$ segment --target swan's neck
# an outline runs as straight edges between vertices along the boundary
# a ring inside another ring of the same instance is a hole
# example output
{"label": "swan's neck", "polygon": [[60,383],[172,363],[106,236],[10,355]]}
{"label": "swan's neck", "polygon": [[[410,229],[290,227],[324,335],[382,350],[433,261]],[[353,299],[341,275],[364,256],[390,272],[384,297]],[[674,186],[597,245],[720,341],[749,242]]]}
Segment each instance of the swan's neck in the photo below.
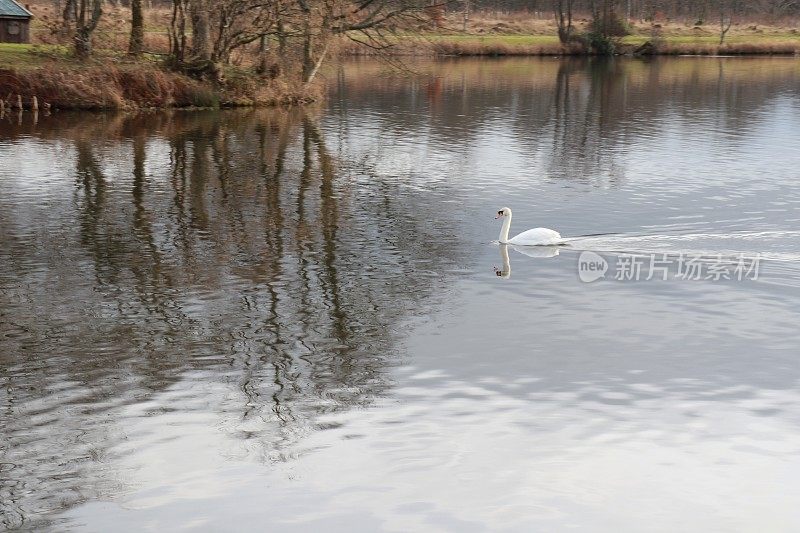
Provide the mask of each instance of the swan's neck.
{"label": "swan's neck", "polygon": [[504,219],[499,238],[499,243],[504,243],[508,242],[508,236],[510,228],[512,215],[510,214],[506,217]]}

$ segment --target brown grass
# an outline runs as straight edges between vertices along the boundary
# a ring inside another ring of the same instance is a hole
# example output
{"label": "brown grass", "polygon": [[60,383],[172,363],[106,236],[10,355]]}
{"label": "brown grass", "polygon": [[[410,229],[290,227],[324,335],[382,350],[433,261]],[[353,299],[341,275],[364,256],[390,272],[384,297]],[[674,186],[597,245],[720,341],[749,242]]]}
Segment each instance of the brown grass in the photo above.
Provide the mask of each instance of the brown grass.
{"label": "brown grass", "polygon": [[586,54],[586,47],[579,43],[574,43],[570,45],[553,44],[549,43],[543,44],[520,44],[500,42],[462,41],[443,41],[432,44],[432,49],[435,54],[441,56],[490,56],[494,57],[509,56],[541,56],[564,55],[575,55]]}
{"label": "brown grass", "polygon": [[30,106],[35,95],[41,106],[64,109],[115,109],[273,105],[298,103],[312,101],[320,96],[320,87],[305,88],[302,84],[260,78],[244,73],[232,76],[220,87],[199,82],[184,75],[163,70],[154,64],[131,64],[125,65],[103,64],[81,67],[68,64],[51,63],[41,67],[20,70],[0,68],[0,98],[16,103],[16,95],[22,95],[24,108]]}
{"label": "brown grass", "polygon": [[561,45],[557,40],[549,39],[539,42],[509,42],[502,39],[479,39],[449,38],[445,36],[438,36],[434,38],[410,37],[397,41],[388,49],[377,51],[350,41],[345,40],[341,42],[334,52],[341,56],[370,56],[380,54],[386,54],[393,56],[487,56],[493,57],[520,56],[582,55],[586,53],[586,49],[581,43],[577,42],[567,45]]}
{"label": "brown grass", "polygon": [[[472,14],[464,31],[460,12],[451,12],[435,27],[419,29],[423,37],[406,35],[395,38],[395,45],[386,52],[390,55],[442,56],[527,56],[550,55],[580,55],[588,52],[580,42],[563,47],[556,38],[557,30],[551,11],[503,13],[480,12]],[[648,40],[657,38],[656,53],[668,55],[760,55],[795,54],[800,52],[800,31],[796,28],[797,20],[772,20],[767,26],[738,20],[732,27],[723,46],[718,46],[718,28],[714,25],[695,26],[693,21],[660,20],[656,22],[634,20],[630,22],[631,35],[622,39],[618,52],[631,53]],[[370,55],[375,53],[354,43],[345,43],[339,49],[340,55]],[[588,14],[578,14],[574,22],[576,35],[584,35],[589,29]]]}
{"label": "brown grass", "polygon": [[18,71],[8,69],[0,71],[0,95],[21,94],[26,107],[35,95],[41,105],[48,104],[53,108],[72,109],[122,109],[146,107],[160,107],[211,106],[218,100],[212,91],[187,77],[153,68],[141,67],[121,68],[111,65],[93,66],[82,68],[66,68],[52,64],[37,68]]}
{"label": "brown grass", "polygon": [[317,84],[306,86],[297,79],[284,77],[270,78],[255,76],[246,70],[232,69],[226,73],[224,86],[221,90],[221,105],[234,107],[247,106],[260,106],[291,105],[312,102],[322,97],[323,89],[321,85]]}
{"label": "brown grass", "polygon": [[791,55],[800,52],[800,44],[789,42],[776,42],[774,43],[733,43],[718,45],[703,43],[663,43],[658,45],[657,52],[660,55]]}

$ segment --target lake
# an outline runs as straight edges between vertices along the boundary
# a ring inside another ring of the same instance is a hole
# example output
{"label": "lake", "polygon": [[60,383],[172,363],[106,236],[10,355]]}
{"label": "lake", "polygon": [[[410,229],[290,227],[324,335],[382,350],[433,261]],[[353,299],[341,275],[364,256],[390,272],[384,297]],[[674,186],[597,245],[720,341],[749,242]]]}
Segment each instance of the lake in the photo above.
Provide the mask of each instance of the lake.
{"label": "lake", "polygon": [[[800,60],[793,58],[689,58],[599,61],[520,58],[416,62],[398,70],[374,60],[353,61],[325,73],[331,97],[310,108],[101,114],[5,115],[0,126],[0,528],[42,531],[665,531],[798,531],[800,518]],[[565,246],[522,248],[498,244],[498,209],[513,208],[512,234],[542,225],[565,236]]]}

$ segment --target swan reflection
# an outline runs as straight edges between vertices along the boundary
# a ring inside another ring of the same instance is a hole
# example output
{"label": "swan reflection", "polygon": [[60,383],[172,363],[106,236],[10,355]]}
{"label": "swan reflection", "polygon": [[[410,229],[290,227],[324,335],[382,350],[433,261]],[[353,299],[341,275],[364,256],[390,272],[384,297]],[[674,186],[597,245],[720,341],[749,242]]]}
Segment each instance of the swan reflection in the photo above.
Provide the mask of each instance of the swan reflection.
{"label": "swan reflection", "polygon": [[529,257],[540,258],[551,258],[559,255],[560,246],[556,245],[552,246],[517,246],[506,244],[499,244],[501,258],[503,265],[502,269],[494,267],[495,274],[499,277],[506,279],[511,278],[511,268],[508,250],[509,248]]}

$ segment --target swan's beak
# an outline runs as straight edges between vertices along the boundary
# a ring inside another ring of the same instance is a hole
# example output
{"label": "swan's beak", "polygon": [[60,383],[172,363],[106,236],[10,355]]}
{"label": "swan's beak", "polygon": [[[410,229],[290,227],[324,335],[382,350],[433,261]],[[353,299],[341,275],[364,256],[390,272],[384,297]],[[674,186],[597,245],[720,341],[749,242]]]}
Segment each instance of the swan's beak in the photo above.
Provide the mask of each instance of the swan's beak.
{"label": "swan's beak", "polygon": [[500,214],[497,215],[493,218],[496,220],[500,218],[501,218],[502,215],[498,215]]}

